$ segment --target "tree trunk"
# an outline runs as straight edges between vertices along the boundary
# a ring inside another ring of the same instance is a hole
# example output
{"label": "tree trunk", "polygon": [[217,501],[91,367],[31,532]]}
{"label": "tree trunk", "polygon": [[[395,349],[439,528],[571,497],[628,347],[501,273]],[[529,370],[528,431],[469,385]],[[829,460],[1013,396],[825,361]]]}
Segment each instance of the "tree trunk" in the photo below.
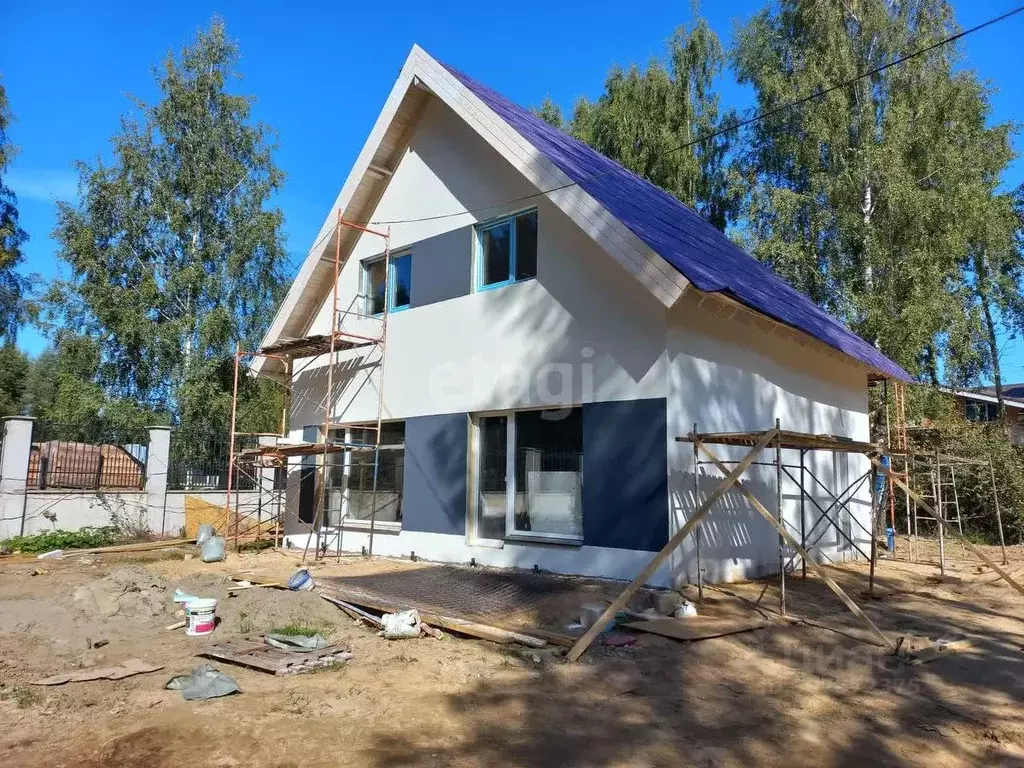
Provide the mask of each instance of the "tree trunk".
{"label": "tree trunk", "polygon": [[985,326],[985,331],[991,359],[994,388],[996,394],[999,422],[1006,428],[1006,414],[995,322],[994,322],[991,305],[990,286],[987,258],[984,253],[976,253],[974,259],[978,297],[982,308]]}

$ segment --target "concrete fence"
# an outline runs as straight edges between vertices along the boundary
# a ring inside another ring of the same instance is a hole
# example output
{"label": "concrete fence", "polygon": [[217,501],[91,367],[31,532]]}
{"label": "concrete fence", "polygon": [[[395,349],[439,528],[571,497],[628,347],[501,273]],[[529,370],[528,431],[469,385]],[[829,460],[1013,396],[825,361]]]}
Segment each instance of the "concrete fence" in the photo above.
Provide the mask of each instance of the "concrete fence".
{"label": "concrete fence", "polygon": [[[39,488],[33,476],[33,418],[13,416],[4,418],[0,424],[0,540],[55,529],[73,531],[83,528],[115,525],[123,530],[146,531],[159,535],[178,536],[184,528],[187,498],[207,505],[228,506],[228,492],[221,490],[168,490],[168,475],[172,429],[164,426],[149,428],[144,476],[139,488],[124,489]],[[230,505],[248,510],[266,502],[267,497],[254,490],[231,495]],[[268,477],[260,480],[265,489],[273,486],[273,469]]]}

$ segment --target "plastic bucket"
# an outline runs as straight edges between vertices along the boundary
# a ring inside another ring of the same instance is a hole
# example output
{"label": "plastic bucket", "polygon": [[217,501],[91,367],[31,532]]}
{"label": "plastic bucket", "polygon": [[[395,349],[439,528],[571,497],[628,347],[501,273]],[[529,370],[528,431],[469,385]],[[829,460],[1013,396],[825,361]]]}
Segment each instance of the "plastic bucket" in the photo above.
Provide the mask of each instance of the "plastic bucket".
{"label": "plastic bucket", "polygon": [[308,570],[302,569],[291,576],[288,582],[288,589],[295,591],[305,591],[314,589],[314,582]]}
{"label": "plastic bucket", "polygon": [[207,635],[213,633],[216,623],[216,616],[217,600],[212,598],[199,598],[185,604],[186,622],[186,634],[193,636]]}

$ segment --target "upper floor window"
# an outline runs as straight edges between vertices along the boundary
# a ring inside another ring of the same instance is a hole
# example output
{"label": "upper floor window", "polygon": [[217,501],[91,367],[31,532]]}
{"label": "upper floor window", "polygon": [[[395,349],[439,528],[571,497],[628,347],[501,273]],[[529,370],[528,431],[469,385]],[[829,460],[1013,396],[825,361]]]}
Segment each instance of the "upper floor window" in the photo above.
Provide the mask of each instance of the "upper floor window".
{"label": "upper floor window", "polygon": [[537,271],[537,212],[535,209],[477,226],[476,284],[477,290],[496,287],[536,277]]}
{"label": "upper floor window", "polygon": [[362,292],[366,299],[365,313],[369,315],[374,315],[389,311],[396,311],[409,308],[411,302],[412,254],[408,253],[391,258],[388,268],[383,257],[362,261],[363,287]]}

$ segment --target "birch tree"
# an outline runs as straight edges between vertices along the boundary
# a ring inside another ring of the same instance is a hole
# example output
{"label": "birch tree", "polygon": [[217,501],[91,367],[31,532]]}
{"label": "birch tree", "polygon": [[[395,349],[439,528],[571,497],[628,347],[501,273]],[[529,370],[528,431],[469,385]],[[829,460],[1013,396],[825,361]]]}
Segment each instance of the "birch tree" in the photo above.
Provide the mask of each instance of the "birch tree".
{"label": "birch tree", "polygon": [[284,288],[285,255],[281,234],[282,214],[269,203],[284,179],[273,160],[274,144],[270,128],[251,119],[253,97],[233,92],[239,51],[217,20],[177,56],[169,54],[155,73],[160,96],[152,105],[135,98],[135,114],[122,119],[120,131],[112,138],[112,162],[79,163],[81,204],[60,203],[55,235],[60,244],[59,257],[68,267],[69,279],[55,283],[48,295],[49,316],[56,325],[96,340],[99,348],[99,381],[111,397],[130,396],[151,408],[165,408],[194,420],[223,416],[225,392],[230,392],[230,377],[223,374],[236,340],[248,349],[258,344]]}
{"label": "birch tree", "polygon": [[[999,176],[1009,159],[1009,125],[988,126],[990,90],[971,71],[961,67],[957,45],[945,45],[822,97],[754,123],[739,162],[748,189],[743,211],[745,244],[756,256],[911,371],[937,383],[948,340],[971,326],[959,288],[974,229],[977,192]],[[811,2],[807,0],[778,0],[739,31],[734,60],[739,80],[754,87],[758,111],[765,111],[874,69],[944,39],[959,30],[947,0]]]}

